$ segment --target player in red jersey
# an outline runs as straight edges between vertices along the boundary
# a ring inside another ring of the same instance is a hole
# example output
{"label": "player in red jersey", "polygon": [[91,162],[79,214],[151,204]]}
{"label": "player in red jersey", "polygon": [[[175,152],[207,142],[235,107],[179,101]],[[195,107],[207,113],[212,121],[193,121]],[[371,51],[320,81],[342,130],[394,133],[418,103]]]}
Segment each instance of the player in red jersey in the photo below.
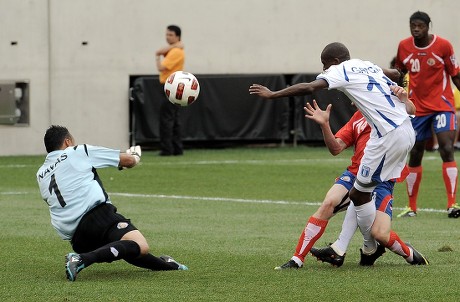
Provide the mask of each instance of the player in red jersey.
{"label": "player in red jersey", "polygon": [[[334,184],[329,190],[323,202],[316,212],[311,216],[301,234],[294,254],[290,260],[284,264],[274,268],[278,270],[297,268],[302,267],[306,256],[314,244],[323,234],[330,218],[340,211],[352,205],[348,196],[348,192],[352,187],[356,177],[366,144],[369,139],[371,129],[362,115],[358,110],[347,123],[334,135],[329,124],[329,118],[332,105],[328,105],[325,111],[321,110],[314,100],[313,107],[308,103],[305,109],[307,113],[306,117],[312,119],[320,125],[326,145],[332,155],[337,155],[347,148],[353,146],[354,152],[350,164],[341,176],[337,178]],[[385,246],[404,258],[411,264],[422,265],[429,263],[417,250],[403,242],[395,232],[391,231],[391,216],[393,181],[386,181],[376,187],[373,200],[382,215],[378,214],[372,231],[377,240],[383,242],[372,254],[366,254],[361,248],[361,256],[360,265],[367,266],[373,265],[376,259],[385,252]],[[344,252],[336,251],[331,246],[322,251],[323,255],[327,252],[331,261],[323,260],[338,266],[342,265],[345,257]],[[353,235],[358,226],[354,209],[347,211],[347,216],[352,213],[355,217],[353,226],[346,230]]]}
{"label": "player in red jersey", "polygon": [[451,86],[451,79],[455,86],[460,89],[460,69],[454,53],[453,47],[449,41],[433,34],[429,34],[430,17],[426,13],[418,11],[410,17],[410,25],[411,37],[402,40],[399,44],[395,66],[405,73],[409,73],[409,96],[417,107],[416,116],[412,121],[412,123],[417,135],[415,144],[410,153],[409,166],[410,173],[406,180],[407,190],[409,197],[409,207],[397,217],[411,217],[416,216],[417,204],[417,197],[422,176],[422,161],[426,142],[432,135],[432,127],[439,142],[439,151],[443,162],[442,170],[447,196],[447,205],[448,217],[455,218],[460,217],[460,207],[456,203],[456,196],[458,171],[456,162],[454,158],[454,142],[456,130],[456,122],[454,98]]}

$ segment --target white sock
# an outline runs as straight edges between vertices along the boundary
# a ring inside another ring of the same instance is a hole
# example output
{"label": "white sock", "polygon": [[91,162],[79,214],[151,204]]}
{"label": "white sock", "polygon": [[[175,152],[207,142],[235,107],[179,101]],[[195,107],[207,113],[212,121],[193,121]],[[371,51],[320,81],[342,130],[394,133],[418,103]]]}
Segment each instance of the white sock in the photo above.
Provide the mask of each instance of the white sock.
{"label": "white sock", "polygon": [[409,263],[411,263],[413,260],[413,253],[414,255],[413,250],[410,246],[409,248],[410,252],[408,257],[404,259]]}
{"label": "white sock", "polygon": [[349,244],[358,226],[357,221],[356,212],[353,203],[350,203],[347,209],[342,226],[341,232],[338,238],[331,246],[338,255],[343,256],[346,252]]}
{"label": "white sock", "polygon": [[298,266],[301,267],[303,266],[303,263],[298,257],[294,256],[290,259],[294,261],[295,261]]}
{"label": "white sock", "polygon": [[374,198],[369,202],[360,206],[355,206],[357,221],[360,230],[363,236],[364,242],[362,250],[366,254],[371,254],[375,252],[377,248],[377,243],[371,235],[371,228],[375,219],[376,213]]}

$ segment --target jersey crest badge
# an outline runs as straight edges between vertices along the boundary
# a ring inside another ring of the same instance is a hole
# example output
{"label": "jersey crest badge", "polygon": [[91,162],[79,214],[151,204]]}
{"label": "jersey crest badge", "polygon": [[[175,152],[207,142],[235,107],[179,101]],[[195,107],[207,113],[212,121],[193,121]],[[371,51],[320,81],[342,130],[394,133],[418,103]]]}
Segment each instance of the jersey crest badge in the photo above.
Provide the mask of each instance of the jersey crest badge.
{"label": "jersey crest badge", "polygon": [[361,176],[365,177],[369,177],[370,172],[370,168],[366,166],[362,166],[361,171]]}
{"label": "jersey crest badge", "polygon": [[124,222],[121,222],[117,224],[117,228],[120,229],[126,229],[124,228],[128,227],[128,223]]}
{"label": "jersey crest badge", "polygon": [[351,178],[348,176],[343,176],[339,178],[341,179],[341,180],[345,182],[351,182]]}
{"label": "jersey crest badge", "polygon": [[433,58],[429,58],[427,61],[427,63],[430,67],[431,66],[435,65],[435,60]]}

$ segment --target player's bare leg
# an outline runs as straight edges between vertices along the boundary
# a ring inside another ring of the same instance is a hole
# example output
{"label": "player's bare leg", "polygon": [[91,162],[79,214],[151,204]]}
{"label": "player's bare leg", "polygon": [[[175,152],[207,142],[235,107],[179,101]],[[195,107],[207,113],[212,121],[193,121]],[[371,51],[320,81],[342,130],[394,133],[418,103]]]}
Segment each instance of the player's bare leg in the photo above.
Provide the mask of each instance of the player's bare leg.
{"label": "player's bare leg", "polygon": [[378,242],[383,246],[389,249],[396,254],[401,256],[409,263],[415,265],[427,265],[428,263],[425,257],[421,254],[412,246],[402,241],[397,233],[391,230],[391,218],[388,214],[381,211],[377,211],[375,220],[372,229],[371,233]]}

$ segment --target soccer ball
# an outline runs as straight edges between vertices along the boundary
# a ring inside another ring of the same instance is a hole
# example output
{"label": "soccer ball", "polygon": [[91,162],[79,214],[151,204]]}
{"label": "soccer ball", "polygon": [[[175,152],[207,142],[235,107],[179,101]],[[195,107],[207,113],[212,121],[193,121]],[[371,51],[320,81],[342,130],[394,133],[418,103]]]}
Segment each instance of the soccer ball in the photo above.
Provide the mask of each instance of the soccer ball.
{"label": "soccer ball", "polygon": [[165,93],[170,102],[177,105],[183,106],[187,106],[193,103],[197,98],[199,94],[200,90],[200,86],[198,81],[195,76],[191,73],[183,71],[176,71],[168,77],[165,83],[164,88]]}

